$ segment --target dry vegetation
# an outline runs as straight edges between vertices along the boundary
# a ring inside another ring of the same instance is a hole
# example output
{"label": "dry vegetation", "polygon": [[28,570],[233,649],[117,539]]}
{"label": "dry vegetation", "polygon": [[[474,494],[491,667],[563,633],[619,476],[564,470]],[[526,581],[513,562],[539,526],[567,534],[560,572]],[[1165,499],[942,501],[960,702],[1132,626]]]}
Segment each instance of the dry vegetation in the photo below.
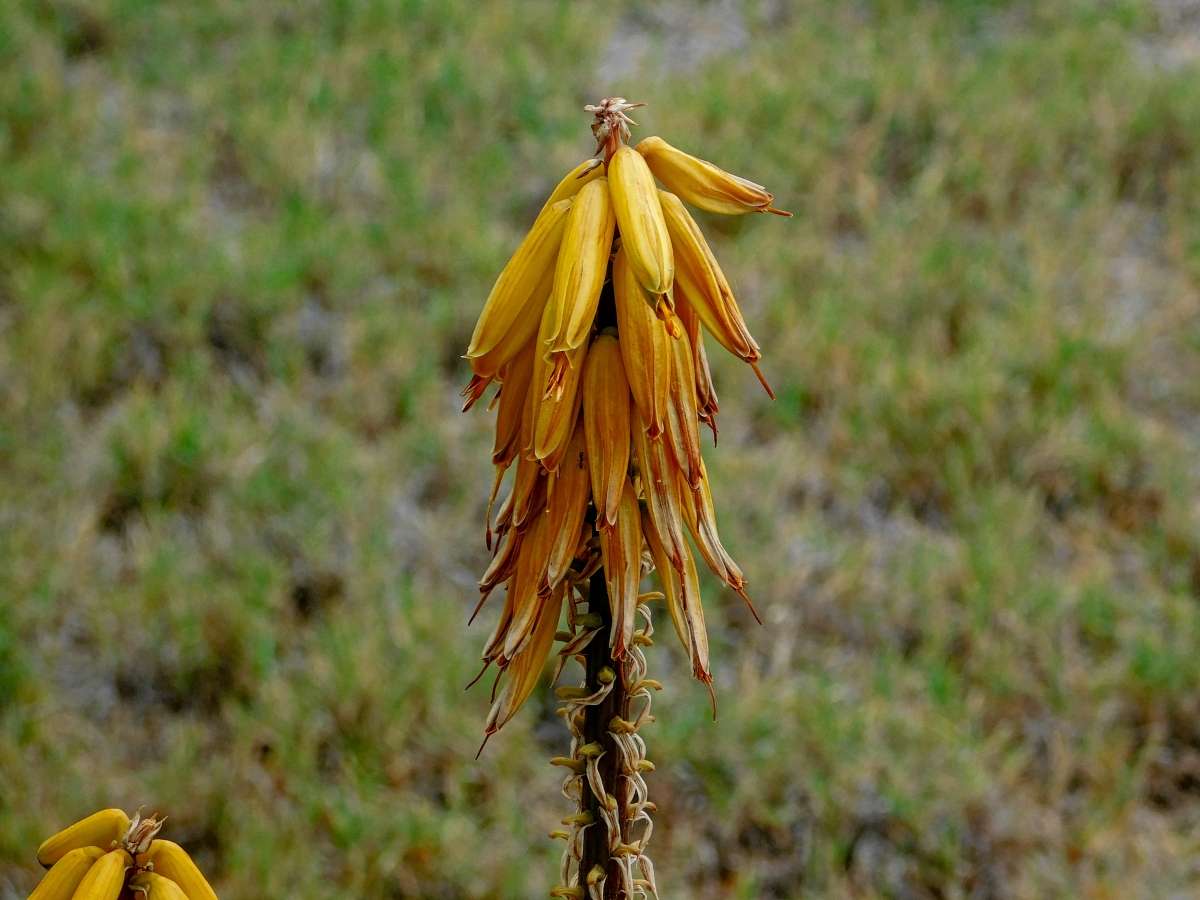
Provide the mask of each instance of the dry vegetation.
{"label": "dry vegetation", "polygon": [[[649,739],[660,814],[655,856],[667,897],[1162,898],[1194,896],[1200,884],[1200,291],[1200,68],[1176,34],[1196,12],[1187,3],[790,1],[631,7],[561,2],[2,0],[0,25],[0,899],[23,899],[39,876],[32,851],[48,833],[103,805],[164,811],[224,897],[516,898],[545,895],[557,854],[545,836],[564,810],[548,760],[566,740],[546,685],[476,763],[487,690],[465,693],[488,622],[464,629],[482,567],[489,417],[456,412],[467,337],[490,283],[558,176],[591,152],[582,105],[612,92],[650,102],[643,129],[769,185],[796,220],[703,221],[739,292],[780,399],[771,405],[742,366],[721,358],[722,442],[708,457],[723,531],[768,625],[757,627],[739,601],[708,584],[720,722],[669,641],[650,660],[667,687]],[[691,14],[704,28],[682,41]]]}

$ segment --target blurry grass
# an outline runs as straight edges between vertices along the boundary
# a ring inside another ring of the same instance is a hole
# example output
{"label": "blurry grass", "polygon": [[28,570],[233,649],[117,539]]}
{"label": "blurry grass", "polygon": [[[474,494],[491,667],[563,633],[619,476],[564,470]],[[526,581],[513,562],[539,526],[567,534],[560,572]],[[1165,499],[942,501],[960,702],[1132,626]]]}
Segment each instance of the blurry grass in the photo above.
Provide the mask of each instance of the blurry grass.
{"label": "blurry grass", "polygon": [[[463,693],[489,623],[463,628],[482,568],[489,416],[456,413],[462,351],[487,288],[560,173],[590,152],[582,105],[610,92],[649,102],[641,128],[771,186],[796,220],[702,221],[738,290],[780,400],[771,405],[742,367],[713,352],[722,403],[720,447],[708,454],[725,541],[748,573],[766,628],[708,583],[721,720],[665,639],[651,659],[667,683],[650,740],[659,874],[667,893],[703,897],[1178,897],[1196,892],[1200,786],[1198,446],[1200,442],[1200,83],[1195,65],[1169,65],[1157,9],[1129,3],[748,3],[739,13],[750,43],[679,72],[655,63],[663,8],[554,3],[0,3],[0,793],[0,896],[23,898],[38,878],[32,851],[48,833],[105,804],[168,812],[170,836],[192,848],[223,896],[512,897],[545,894],[558,864],[546,834],[565,810],[546,760],[564,741],[544,692],[475,761],[487,689]],[[641,70],[611,86],[594,78],[609,36],[634,29],[651,42]]]}

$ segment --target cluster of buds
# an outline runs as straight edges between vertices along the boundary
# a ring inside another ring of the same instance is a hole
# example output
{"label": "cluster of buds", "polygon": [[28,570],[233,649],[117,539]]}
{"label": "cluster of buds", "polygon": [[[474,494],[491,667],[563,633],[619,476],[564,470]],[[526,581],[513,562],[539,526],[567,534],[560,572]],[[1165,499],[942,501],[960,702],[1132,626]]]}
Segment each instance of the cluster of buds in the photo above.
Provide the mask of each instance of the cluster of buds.
{"label": "cluster of buds", "polygon": [[[691,542],[719,579],[744,597],[745,576],[720,543],[698,432],[701,422],[716,430],[718,404],[705,350],[704,332],[757,371],[761,352],[747,328],[728,282],[685,203],[717,213],[775,212],[769,191],[651,137],[628,147],[631,104],[614,97],[592,108],[599,158],[582,163],[559,183],[490,292],[467,353],[474,375],[463,394],[468,409],[494,380],[500,382],[493,460],[496,473],[487,515],[486,541],[496,553],[480,584],[480,608],[496,587],[506,586],[505,607],[483,653],[484,670],[493,663],[509,676],[487,719],[488,736],[504,725],[529,696],[548,657],[564,603],[574,604],[578,587],[603,566],[613,615],[607,642],[614,660],[625,661],[632,647],[642,561],[649,558],[658,571],[669,613],[697,678],[711,684],[707,639]],[[511,491],[492,517],[502,480],[509,467],[515,468]]]}
{"label": "cluster of buds", "polygon": [[157,837],[164,820],[153,816],[143,819],[138,811],[132,819],[119,809],[106,809],[93,814],[49,838],[38,849],[37,856],[40,863],[49,870],[28,900],[117,900],[134,892],[143,894],[145,900],[217,900],[215,893],[192,859],[178,844]]}

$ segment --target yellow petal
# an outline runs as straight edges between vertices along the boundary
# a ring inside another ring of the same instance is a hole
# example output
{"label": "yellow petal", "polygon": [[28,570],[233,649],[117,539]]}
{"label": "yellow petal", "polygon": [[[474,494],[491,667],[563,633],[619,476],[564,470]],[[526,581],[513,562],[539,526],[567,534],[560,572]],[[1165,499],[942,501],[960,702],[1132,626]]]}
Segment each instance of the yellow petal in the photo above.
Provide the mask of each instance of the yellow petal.
{"label": "yellow petal", "polygon": [[698,227],[677,196],[661,191],[662,205],[672,239],[676,247],[678,263],[675,294],[677,306],[689,305],[708,331],[729,351],[750,364],[769,395],[774,399],[773,392],[756,364],[762,355],[757,343],[749,332],[730,286]]}
{"label": "yellow petal", "polygon": [[[556,471],[562,460],[578,414],[580,397],[578,388],[588,347],[585,341],[578,348],[562,353],[553,353],[535,363],[531,401],[535,406],[533,421],[533,452],[548,472]],[[552,326],[552,311],[548,306],[538,336],[539,343],[544,345]]]}
{"label": "yellow petal", "polygon": [[709,647],[701,600],[698,576],[694,560],[690,553],[685,553],[684,566],[681,576],[682,594],[685,618],[691,644],[691,658],[694,677],[706,683],[711,683],[712,679],[709,660]]}
{"label": "yellow petal", "polygon": [[641,518],[636,495],[630,481],[626,479],[622,491],[616,526],[598,528],[610,604],[613,612],[610,645],[613,658],[619,660],[624,659],[632,643],[640,575],[642,537]]}
{"label": "yellow petal", "polygon": [[525,454],[518,457],[512,495],[512,525],[517,530],[524,531],[533,514],[544,500],[545,492],[545,479],[540,462]]}
{"label": "yellow petal", "polygon": [[177,844],[171,841],[156,839],[152,843],[147,855],[148,859],[153,862],[153,871],[175,883],[183,892],[189,900],[217,900],[217,896],[203,875],[187,853]]}
{"label": "yellow petal", "polygon": [[699,419],[712,427],[715,442],[717,430],[714,418],[718,412],[718,399],[712,379],[704,343],[700,320],[681,291],[675,291],[676,312],[692,346]]}
{"label": "yellow petal", "polygon": [[186,894],[177,883],[155,872],[141,872],[130,880],[130,886],[144,889],[145,900],[189,900]]}
{"label": "yellow petal", "polygon": [[682,572],[687,551],[678,485],[663,442],[650,440],[639,413],[635,410],[632,427],[634,437],[633,448],[649,513],[657,535],[675,568]]}
{"label": "yellow petal", "polygon": [[37,857],[42,866],[50,866],[70,851],[81,847],[90,846],[98,847],[106,851],[110,850],[113,842],[119,840],[129,828],[130,820],[122,810],[113,808],[100,811],[90,815],[44,841],[37,851]]}
{"label": "yellow petal", "polygon": [[507,677],[503,690],[490,710],[485,730],[490,735],[500,729],[516,712],[528,697],[537,683],[552,645],[560,617],[565,588],[564,582],[553,593],[540,610],[532,638],[512,660],[506,669]]}
{"label": "yellow petal", "polygon": [[664,191],[660,195],[669,233],[676,249],[679,278],[685,282],[685,297],[705,326],[726,349],[748,362],[761,358],[761,351],[746,327],[729,284],[698,226],[677,196]]}
{"label": "yellow petal", "polygon": [[673,283],[675,265],[671,240],[666,227],[654,178],[644,159],[630,147],[622,146],[613,154],[608,167],[610,192],[623,245],[627,251],[634,276],[646,291],[655,296],[669,293]]}
{"label": "yellow petal", "polygon": [[613,261],[613,291],[620,349],[631,394],[653,439],[658,439],[663,434],[670,387],[671,359],[670,338],[662,321],[657,318],[651,302],[632,274],[626,250],[622,246]]}
{"label": "yellow petal", "polygon": [[638,142],[636,150],[646,161],[653,174],[670,190],[698,208],[717,213],[738,214],[753,212],[770,212],[787,217],[792,214],[770,207],[774,196],[762,186],[726,172],[711,163],[691,156],[670,145],[659,137],[649,136]]}
{"label": "yellow petal", "polygon": [[657,570],[669,612],[681,642],[692,663],[694,675],[704,681],[710,681],[708,643],[699,591],[698,575],[690,553],[686,555],[682,570],[676,568],[671,562],[651,520],[647,509],[642,509],[643,531]]}
{"label": "yellow petal", "polygon": [[[589,462],[584,422],[578,420],[562,464],[548,485],[548,514],[551,518],[548,529],[554,540],[546,567],[546,581],[539,589],[539,593],[547,593],[555,588],[567,573],[575,554],[590,495]],[[589,351],[589,362],[592,355]]]}
{"label": "yellow petal", "polygon": [[549,207],[538,217],[528,234],[496,281],[480,315],[467,353],[475,373],[481,376],[495,375],[537,332],[542,312],[550,293],[558,252],[566,222],[573,200],[564,200]]}
{"label": "yellow petal", "polygon": [[544,577],[552,543],[556,536],[550,531],[551,517],[546,511],[540,511],[525,538],[514,575],[508,582],[508,590],[513,596],[513,608],[512,621],[507,630],[502,653],[503,658],[510,660],[523,648],[531,636],[544,600],[538,589]]}
{"label": "yellow petal", "polygon": [[671,562],[660,540],[647,508],[641,508],[642,532],[651,553],[662,587],[666,605],[684,650],[691,657],[691,640],[684,612],[680,571]]}
{"label": "yellow petal", "polygon": [[592,181],[604,175],[604,170],[601,160],[595,159],[589,159],[579,164],[561,180],[543,206],[541,213],[556,203],[576,196],[582,188]]}
{"label": "yellow petal", "polygon": [[481,593],[489,593],[502,583],[510,578],[515,571],[521,545],[525,535],[523,531],[512,529],[506,535],[491,563],[479,582]]}
{"label": "yellow petal", "polygon": [[580,191],[568,216],[557,263],[550,305],[553,310],[548,346],[551,352],[563,352],[575,349],[588,339],[606,276],[616,222],[609,194],[607,178],[598,178]]}
{"label": "yellow petal", "polygon": [[714,508],[705,467],[701,459],[701,480],[699,489],[689,493],[685,485],[680,487],[680,494],[690,493],[690,497],[684,495],[681,507],[684,521],[696,545],[709,567],[718,578],[741,595],[752,613],[761,624],[761,619],[744,590],[747,581],[740,569],[724,548],[717,532]]}
{"label": "yellow petal", "polygon": [[27,900],[70,900],[86,874],[98,859],[104,855],[105,851],[93,846],[87,846],[68,851],[55,862]]}
{"label": "yellow petal", "polygon": [[117,900],[124,885],[126,868],[132,865],[133,861],[129,853],[122,849],[116,849],[102,855],[86,872],[73,895],[73,900]]}
{"label": "yellow petal", "polygon": [[523,448],[521,431],[523,415],[526,408],[537,355],[539,348],[535,336],[529,340],[524,348],[506,366],[500,391],[492,460],[494,465],[507,468]]}
{"label": "yellow petal", "polygon": [[679,339],[670,342],[672,353],[672,372],[667,421],[667,444],[676,465],[692,490],[698,489],[700,481],[701,456],[699,433],[699,418],[693,353],[687,334],[682,334]]}
{"label": "yellow petal", "polygon": [[627,478],[630,455],[631,427],[630,411],[631,397],[618,338],[607,330],[596,338],[589,350],[583,373],[583,421],[585,429],[591,488],[599,522],[610,526],[615,524],[623,486]]}

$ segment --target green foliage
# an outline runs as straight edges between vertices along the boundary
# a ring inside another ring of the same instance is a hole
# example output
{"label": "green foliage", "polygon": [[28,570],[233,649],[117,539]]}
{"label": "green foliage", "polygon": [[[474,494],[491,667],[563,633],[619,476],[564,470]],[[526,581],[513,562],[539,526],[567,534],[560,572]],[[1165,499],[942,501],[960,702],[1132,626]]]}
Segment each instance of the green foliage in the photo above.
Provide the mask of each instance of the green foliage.
{"label": "green foliage", "polygon": [[[496,610],[464,628],[487,557],[480,534],[490,477],[488,415],[456,412],[463,352],[487,289],[558,177],[592,151],[583,105],[611,93],[649,102],[640,129],[770,186],[795,219],[699,217],[738,292],[780,401],[768,403],[751,374],[709,343],[722,404],[720,447],[707,453],[725,543],[746,571],[765,629],[711,581],[705,585],[721,713],[715,726],[662,617],[651,672],[666,683],[648,737],[658,813],[654,854],[665,893],[703,897],[1162,897],[1194,894],[1200,747],[1200,523],[1198,519],[1200,90],[1196,66],[1153,6],[1128,3],[796,2],[630,6],[556,2],[141,2],[137,0],[9,0],[0,4],[0,777],[0,881],[21,897],[38,879],[33,850],[49,832],[108,804],[162,811],[224,896],[505,897],[545,895],[557,869],[558,775],[544,762],[566,742],[547,684],[475,762],[488,688],[462,693]],[[700,58],[714,15],[744,44]],[[641,46],[641,62],[611,84],[594,74]]]}

